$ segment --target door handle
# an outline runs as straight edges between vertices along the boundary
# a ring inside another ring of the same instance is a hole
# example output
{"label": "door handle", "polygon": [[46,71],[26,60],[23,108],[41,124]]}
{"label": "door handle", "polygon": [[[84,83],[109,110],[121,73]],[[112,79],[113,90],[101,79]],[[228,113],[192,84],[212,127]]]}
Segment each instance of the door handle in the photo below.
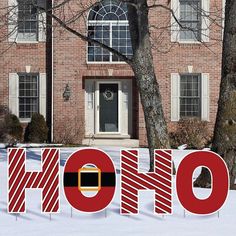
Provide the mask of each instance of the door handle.
{"label": "door handle", "polygon": [[97,106],[97,110],[99,110],[100,106],[98,104]]}

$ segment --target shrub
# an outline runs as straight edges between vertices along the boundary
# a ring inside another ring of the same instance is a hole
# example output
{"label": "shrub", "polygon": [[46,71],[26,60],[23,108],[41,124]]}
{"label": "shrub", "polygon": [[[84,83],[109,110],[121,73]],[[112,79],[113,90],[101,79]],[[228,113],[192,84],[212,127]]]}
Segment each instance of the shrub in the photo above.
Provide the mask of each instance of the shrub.
{"label": "shrub", "polygon": [[0,141],[8,143],[12,143],[12,144],[18,141],[21,141],[23,136],[23,129],[17,116],[16,116],[12,114],[5,114],[3,119],[1,119],[0,126]]}
{"label": "shrub", "polygon": [[55,135],[55,142],[67,145],[74,145],[81,144],[82,142],[82,137],[84,136],[83,129],[83,123],[78,116],[74,118],[67,118],[67,125],[62,125],[58,126],[55,128],[57,131],[57,135]]}
{"label": "shrub", "polygon": [[0,142],[5,142],[5,139],[4,141],[6,134],[6,128],[4,123],[5,119],[4,119],[6,114],[5,113],[2,106],[0,106]]}
{"label": "shrub", "polygon": [[25,140],[26,142],[43,143],[47,141],[48,133],[48,128],[46,122],[44,118],[41,114],[35,113],[32,116],[31,121],[27,126],[25,132]]}
{"label": "shrub", "polygon": [[8,107],[4,105],[0,105],[0,120],[3,120],[5,116],[6,115],[10,113]]}
{"label": "shrub", "polygon": [[9,114],[5,116],[5,123],[4,121],[6,128],[7,134],[8,134],[18,140],[21,140],[22,138],[23,133],[23,129],[17,116],[16,116],[12,114]]}
{"label": "shrub", "polygon": [[175,148],[183,144],[187,144],[189,149],[201,149],[205,147],[210,144],[211,138],[211,133],[209,130],[207,121],[201,121],[200,119],[194,118],[192,119],[183,119],[178,122],[177,128],[176,132],[171,132],[170,135],[170,139],[171,145],[174,149]]}

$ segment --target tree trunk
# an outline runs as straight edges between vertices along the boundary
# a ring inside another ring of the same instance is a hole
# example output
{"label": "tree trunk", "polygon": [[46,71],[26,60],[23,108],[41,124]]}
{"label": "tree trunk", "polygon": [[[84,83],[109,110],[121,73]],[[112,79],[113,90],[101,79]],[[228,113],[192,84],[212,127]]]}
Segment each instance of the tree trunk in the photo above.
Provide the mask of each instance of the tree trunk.
{"label": "tree trunk", "polygon": [[128,7],[128,14],[130,31],[133,48],[133,58],[132,67],[134,74],[136,78],[138,89],[140,93],[142,107],[144,112],[147,136],[149,148],[150,156],[150,171],[153,171],[154,163],[154,149],[169,149],[170,147],[168,134],[166,122],[164,116],[162,105],[162,101],[158,83],[157,82],[153,64],[153,60],[152,53],[150,37],[148,17],[148,8],[146,0],[139,0],[135,7],[130,5]]}
{"label": "tree trunk", "polygon": [[[220,96],[218,104],[218,110],[214,133],[213,142],[212,146],[214,151],[218,153],[225,161],[227,165],[229,171],[230,179],[230,185],[231,189],[235,188],[236,166],[236,99],[236,19],[235,15],[236,9],[236,0],[226,0],[225,19],[225,24],[223,46],[222,67],[222,71],[220,91]],[[195,186],[205,187],[210,185],[211,178],[208,170],[203,168],[201,174],[195,182]]]}
{"label": "tree trunk", "polygon": [[117,55],[122,60],[126,61],[131,67],[136,78],[138,90],[139,91],[144,112],[146,129],[149,148],[150,156],[150,171],[153,171],[154,163],[154,149],[169,149],[170,147],[168,133],[163,111],[161,95],[159,90],[159,86],[157,82],[153,62],[149,28],[147,0],[133,0],[127,1],[128,9],[128,16],[133,52],[132,61],[124,55],[112,48],[100,42],[86,36],[75,30],[69,26],[60,18],[53,14],[51,16],[59,25],[80,38],[84,41],[86,41],[101,47]]}

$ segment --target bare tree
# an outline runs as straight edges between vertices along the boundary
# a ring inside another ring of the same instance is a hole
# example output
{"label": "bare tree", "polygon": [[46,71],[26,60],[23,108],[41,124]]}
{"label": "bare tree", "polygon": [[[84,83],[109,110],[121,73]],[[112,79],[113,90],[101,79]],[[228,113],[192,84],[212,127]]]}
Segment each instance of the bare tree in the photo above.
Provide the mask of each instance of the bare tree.
{"label": "bare tree", "polygon": [[127,58],[126,56],[115,50],[98,42],[96,42],[90,38],[72,30],[71,28],[55,15],[52,15],[53,19],[57,21],[60,25],[69,31],[80,37],[80,38],[89,42],[97,44],[117,55],[122,60],[128,63],[133,70],[137,83],[138,91],[139,91],[144,112],[147,136],[150,153],[150,170],[153,170],[153,163],[154,149],[159,148],[166,149],[170,148],[167,128],[162,105],[162,100],[154,68],[150,36],[148,16],[149,8],[146,0],[141,0],[137,1],[126,1],[128,5],[128,17],[133,51],[133,55],[132,59]]}
{"label": "bare tree", "polygon": [[[215,126],[214,134],[212,147],[214,151],[221,155],[226,162],[229,171],[230,177],[230,185],[231,189],[235,189],[236,165],[236,29],[236,20],[235,16],[236,8],[236,1],[232,0],[226,0],[225,17],[224,37],[223,42],[222,70],[220,92],[220,96],[218,104],[218,109],[217,118]],[[211,187],[211,175],[207,169],[203,168],[201,174],[195,182],[195,186],[206,187]]]}
{"label": "bare tree", "polygon": [[[125,61],[129,65],[133,72],[136,79],[138,90],[140,94],[145,120],[148,143],[150,154],[150,170],[153,171],[153,165],[154,149],[166,149],[170,148],[169,140],[166,121],[164,115],[162,104],[162,100],[157,77],[155,71],[153,60],[152,49],[154,44],[152,39],[150,30],[151,28],[156,29],[170,30],[170,24],[163,26],[156,26],[150,25],[149,18],[149,11],[157,9],[161,9],[168,12],[176,21],[180,28],[192,30],[194,32],[196,31],[181,24],[175,15],[175,12],[171,9],[169,0],[164,4],[160,4],[159,1],[135,0],[118,0],[118,2],[123,2],[127,4],[128,8],[128,19],[133,51],[133,56],[130,58],[111,47],[101,42],[90,37],[84,30],[80,30],[78,26],[81,21],[85,21],[87,11],[101,2],[99,1],[88,1],[84,3],[80,1],[70,0],[63,0],[55,1],[53,6],[50,5],[44,6],[44,0],[40,0],[37,2],[30,0],[38,8],[40,12],[46,12],[47,16],[51,17],[54,21],[54,25],[50,26],[53,27],[60,26],[60,27],[77,36],[82,40],[101,47],[116,55],[121,61]],[[212,22],[218,23],[218,13],[215,18],[212,12],[213,17]],[[14,10],[16,6],[12,6],[9,8],[10,16]],[[203,12],[200,14],[209,14],[209,12]],[[196,35],[196,40],[199,40]]]}

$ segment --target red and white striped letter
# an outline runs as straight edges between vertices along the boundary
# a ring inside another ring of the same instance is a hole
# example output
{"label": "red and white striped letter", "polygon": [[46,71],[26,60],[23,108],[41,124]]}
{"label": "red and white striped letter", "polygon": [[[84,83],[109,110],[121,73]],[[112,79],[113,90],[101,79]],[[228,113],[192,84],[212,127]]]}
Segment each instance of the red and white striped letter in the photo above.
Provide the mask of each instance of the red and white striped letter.
{"label": "red and white striped letter", "polygon": [[155,214],[172,214],[172,161],[171,150],[155,150],[154,172],[150,173],[138,173],[138,150],[122,150],[121,153],[121,214],[138,214],[138,190],[155,190]]}
{"label": "red and white striped letter", "polygon": [[8,149],[8,192],[8,199],[9,197],[8,206],[8,213],[23,213],[26,211],[25,204],[25,191],[27,188],[38,189],[42,189],[42,212],[47,213],[55,213],[59,211],[59,166],[60,162],[59,151],[58,149],[42,149],[42,172],[26,172],[25,169],[26,153],[24,149],[18,149],[14,148],[12,149]]}

